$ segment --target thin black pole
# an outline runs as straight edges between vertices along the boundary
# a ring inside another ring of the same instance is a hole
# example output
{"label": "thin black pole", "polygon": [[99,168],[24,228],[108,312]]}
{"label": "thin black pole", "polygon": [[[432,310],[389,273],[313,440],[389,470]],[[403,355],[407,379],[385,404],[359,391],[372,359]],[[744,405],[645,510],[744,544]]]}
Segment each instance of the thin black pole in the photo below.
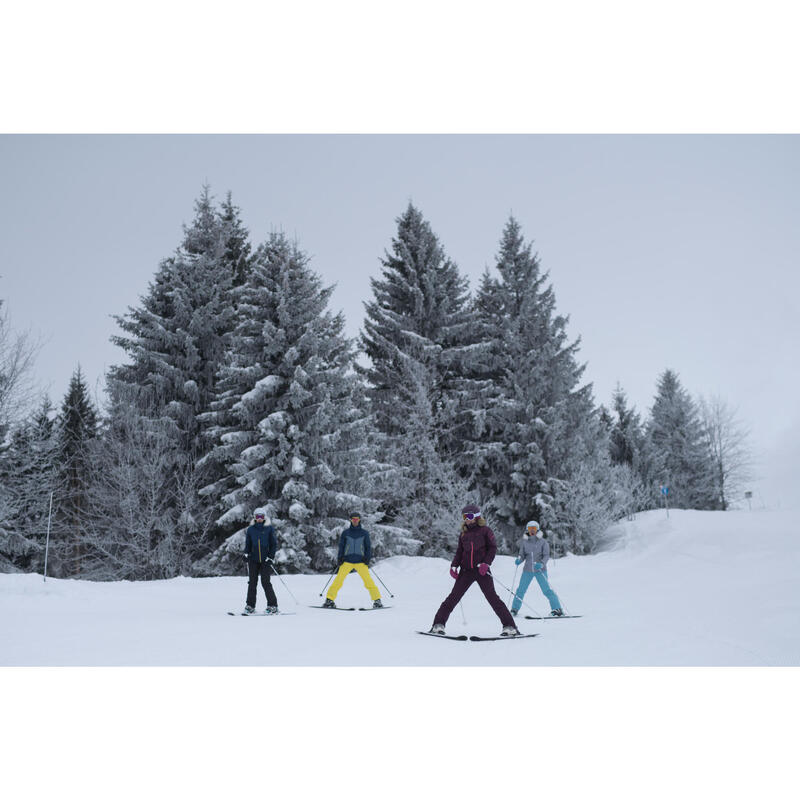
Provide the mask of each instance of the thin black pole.
{"label": "thin black pole", "polygon": [[332,573],[330,575],[323,589],[319,594],[319,596],[322,596],[324,592],[334,575],[338,572],[339,566],[337,565],[334,569]]}
{"label": "thin black pole", "polygon": [[395,596],[392,593],[388,588],[374,569],[372,567],[372,571],[389,594],[391,598]]}
{"label": "thin black pole", "polygon": [[[522,599],[518,594],[514,593],[514,596],[519,598],[521,603],[526,606],[531,610],[538,616],[540,617],[542,616],[541,612],[531,606]],[[509,591],[507,587],[490,571],[489,573],[496,582],[503,588]]]}
{"label": "thin black pole", "polygon": [[53,497],[54,492],[51,490],[49,509],[48,522],[46,542],[46,550],[45,555],[44,568],[43,581],[47,582],[46,581],[47,568],[47,564],[49,548],[49,543],[51,524]]}
{"label": "thin black pole", "polygon": [[270,566],[272,570],[279,579],[284,586],[292,597],[296,604],[299,605],[298,601],[289,588],[281,576],[276,570],[272,561],[270,561]]}

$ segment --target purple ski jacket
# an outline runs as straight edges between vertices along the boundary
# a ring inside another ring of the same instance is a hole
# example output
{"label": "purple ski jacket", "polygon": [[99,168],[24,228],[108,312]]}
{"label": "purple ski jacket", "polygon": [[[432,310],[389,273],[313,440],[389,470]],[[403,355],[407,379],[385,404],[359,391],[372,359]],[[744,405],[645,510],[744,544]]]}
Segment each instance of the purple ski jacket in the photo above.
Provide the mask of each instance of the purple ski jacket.
{"label": "purple ski jacket", "polygon": [[496,554],[497,548],[495,537],[492,530],[487,526],[468,527],[460,535],[457,549],[451,565],[468,569],[477,569],[480,563],[491,564]]}

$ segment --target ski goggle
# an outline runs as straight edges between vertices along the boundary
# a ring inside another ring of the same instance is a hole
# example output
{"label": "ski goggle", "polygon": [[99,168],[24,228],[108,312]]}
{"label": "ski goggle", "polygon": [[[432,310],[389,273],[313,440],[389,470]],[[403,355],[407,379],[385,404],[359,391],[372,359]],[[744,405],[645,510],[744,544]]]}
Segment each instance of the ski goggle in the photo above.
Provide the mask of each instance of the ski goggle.
{"label": "ski goggle", "polygon": [[463,514],[463,518],[469,521],[471,521],[480,517],[480,510],[479,512],[473,513],[465,513]]}
{"label": "ski goggle", "polygon": [[257,514],[253,517],[257,520],[263,520],[266,518],[264,514]]}

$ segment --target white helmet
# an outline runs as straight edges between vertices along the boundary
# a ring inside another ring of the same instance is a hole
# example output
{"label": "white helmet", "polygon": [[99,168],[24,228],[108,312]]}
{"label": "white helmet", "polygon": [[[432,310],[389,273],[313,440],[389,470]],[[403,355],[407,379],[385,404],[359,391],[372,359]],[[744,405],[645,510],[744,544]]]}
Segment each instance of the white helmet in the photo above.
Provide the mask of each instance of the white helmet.
{"label": "white helmet", "polygon": [[539,529],[539,523],[533,520],[530,521],[526,523],[526,529],[529,528],[533,527],[534,528]]}
{"label": "white helmet", "polygon": [[265,508],[256,508],[253,514],[254,518],[258,518],[260,516],[264,518],[264,523],[269,525],[270,521],[267,516]]}

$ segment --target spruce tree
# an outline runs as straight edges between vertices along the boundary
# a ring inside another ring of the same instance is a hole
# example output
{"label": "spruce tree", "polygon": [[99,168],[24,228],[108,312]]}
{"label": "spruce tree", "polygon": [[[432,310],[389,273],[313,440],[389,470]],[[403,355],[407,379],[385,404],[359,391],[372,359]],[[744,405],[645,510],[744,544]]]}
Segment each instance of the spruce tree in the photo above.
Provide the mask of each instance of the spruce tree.
{"label": "spruce tree", "polygon": [[496,526],[501,534],[516,538],[527,520],[536,518],[548,530],[557,553],[568,547],[581,553],[591,550],[593,537],[611,513],[605,474],[608,466],[607,443],[598,411],[594,408],[590,385],[580,386],[584,367],[575,360],[580,341],[567,342],[567,318],[555,313],[555,294],[530,243],[526,243],[519,224],[512,216],[504,228],[495,264],[497,278],[485,273],[476,298],[476,309],[488,347],[480,376],[485,383],[471,400],[472,432],[466,453],[465,468],[471,467],[471,482],[480,495],[482,507],[497,517]]}
{"label": "spruce tree", "polygon": [[[283,234],[275,233],[258,248],[248,279],[237,294],[238,324],[232,336],[231,360],[220,372],[217,398],[203,420],[216,444],[202,465],[218,478],[200,491],[218,506],[217,524],[227,540],[201,567],[209,572],[228,569],[242,551],[244,530],[256,506],[264,507],[279,531],[278,562],[292,570],[329,568],[333,562],[338,532],[353,510],[359,510],[366,522],[374,518],[375,501],[359,493],[367,484],[362,471],[370,466],[369,439],[358,380],[353,371],[354,347],[343,335],[344,317],[326,310],[333,287],[323,287],[319,277],[310,269],[307,256]],[[382,536],[376,536],[376,555],[381,554]]]}
{"label": "spruce tree", "polygon": [[250,262],[248,237],[229,195],[221,213],[214,208],[208,186],[195,204],[195,216],[191,225],[184,228],[184,240],[174,255],[162,261],[140,308],[129,308],[127,315],[115,317],[125,335],[111,337],[129,356],[131,363],[113,367],[109,373],[109,392],[127,396],[132,388],[139,394],[141,408],[173,421],[177,445],[192,457],[199,458],[206,452],[198,416],[208,410],[215,393],[216,376],[224,361],[234,321],[232,287],[246,275]]}
{"label": "spruce tree", "polygon": [[660,486],[668,486],[670,503],[680,508],[697,509],[712,509],[720,507],[714,462],[711,456],[697,406],[683,387],[676,372],[667,368],[659,378],[655,400],[647,425],[647,439],[651,451],[652,465],[651,469],[652,479],[651,485],[656,503]]}
{"label": "spruce tree", "polygon": [[79,365],[73,374],[57,420],[57,444],[59,479],[57,512],[54,516],[54,524],[61,534],[58,538],[62,545],[57,550],[69,574],[80,574],[83,568],[82,560],[86,552],[84,538],[91,470],[91,445],[98,433],[98,415]]}
{"label": "spruce tree", "polygon": [[6,445],[0,447],[0,571],[40,571],[43,567],[50,493],[56,489],[57,469],[57,456],[52,403],[46,396],[34,414],[14,428]]}
{"label": "spruce tree", "polygon": [[424,554],[442,554],[444,538],[453,538],[449,531],[458,521],[457,510],[467,486],[456,473],[455,455],[459,452],[464,431],[467,390],[478,341],[477,321],[468,304],[468,286],[454,262],[448,258],[438,238],[419,210],[411,204],[397,220],[397,233],[382,262],[382,277],[371,280],[374,299],[366,304],[366,316],[361,341],[370,365],[361,369],[369,384],[368,397],[380,440],[381,460],[396,465],[396,479],[383,500],[384,511],[406,525],[417,525],[425,518]]}

